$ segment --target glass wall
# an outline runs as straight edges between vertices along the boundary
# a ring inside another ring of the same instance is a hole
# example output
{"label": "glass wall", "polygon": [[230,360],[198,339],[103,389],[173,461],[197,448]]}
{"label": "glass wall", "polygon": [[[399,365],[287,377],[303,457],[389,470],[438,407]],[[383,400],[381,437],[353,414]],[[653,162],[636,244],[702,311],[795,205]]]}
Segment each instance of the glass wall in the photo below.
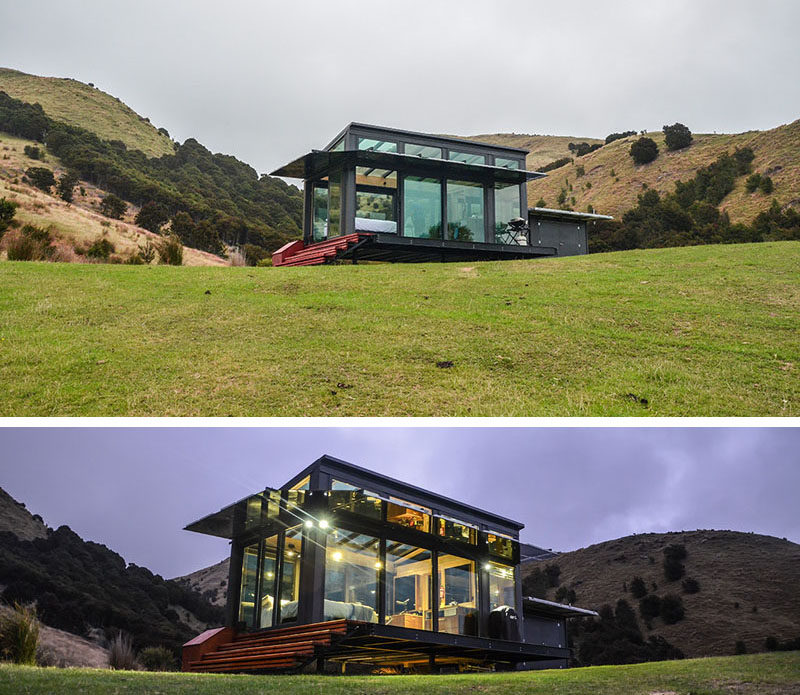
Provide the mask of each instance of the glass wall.
{"label": "glass wall", "polygon": [[482,184],[474,182],[447,181],[447,212],[448,218],[446,239],[465,241],[476,241],[480,242],[484,240],[484,197]]}
{"label": "glass wall", "polygon": [[339,236],[341,233],[341,209],[342,203],[341,182],[342,172],[338,171],[330,174],[329,179],[328,208],[327,221],[328,219],[328,238]]}
{"label": "glass wall", "polygon": [[495,239],[496,243],[527,245],[528,241],[526,235],[515,235],[508,229],[508,222],[512,219],[521,217],[521,192],[519,184],[495,184],[494,191],[495,213]]}
{"label": "glass wall", "polygon": [[478,585],[475,561],[448,554],[439,554],[438,559],[439,589],[439,619],[438,628],[441,633],[478,635]]}
{"label": "glass wall", "polygon": [[513,567],[508,567],[492,563],[488,563],[487,567],[489,575],[489,603],[490,611],[500,606],[516,607],[516,592],[515,571]]}
{"label": "glass wall", "polygon": [[433,158],[442,159],[442,149],[438,147],[412,144],[406,144],[404,150],[405,154],[408,155],[417,156],[423,158]]}
{"label": "glass wall", "polygon": [[[396,233],[396,206],[397,172],[359,166],[356,170],[356,230],[374,231]],[[375,220],[369,223],[359,222],[360,219]]]}
{"label": "glass wall", "polygon": [[452,519],[441,517],[436,522],[438,535],[443,538],[468,543],[472,545],[477,545],[477,529],[472,525]]}
{"label": "glass wall", "polygon": [[272,627],[275,598],[275,591],[277,567],[277,552],[278,538],[277,534],[265,539],[264,544],[264,553],[261,568],[261,584],[259,606],[259,627]]}
{"label": "glass wall", "polygon": [[387,504],[387,521],[423,532],[428,533],[431,529],[431,510],[427,508],[416,505],[393,498]]}
{"label": "glass wall", "polygon": [[293,622],[297,621],[298,607],[301,550],[302,534],[300,525],[285,530],[285,536],[279,592],[280,600],[280,622]]}
{"label": "glass wall", "polygon": [[460,152],[449,150],[449,159],[455,161],[460,161],[469,164],[486,165],[486,159],[485,155]]}
{"label": "glass wall", "polygon": [[358,150],[368,150],[372,151],[396,153],[397,151],[397,143],[395,142],[378,140],[379,139],[363,138],[364,137],[358,139]]}
{"label": "glass wall", "polygon": [[495,157],[495,167],[501,167],[511,169],[520,169],[520,164],[519,160],[499,157]]}
{"label": "glass wall", "polygon": [[370,622],[378,622],[378,579],[381,566],[380,557],[380,542],[378,538],[340,529],[336,529],[327,536],[326,558],[324,620],[349,619]]}
{"label": "glass wall", "polygon": [[334,480],[329,495],[329,511],[344,510],[378,520],[382,518],[382,501],[376,496],[362,489],[358,489],[349,484]]}
{"label": "glass wall", "polygon": [[403,213],[404,235],[409,237],[426,238],[441,238],[441,227],[442,223],[441,212],[441,184],[438,179],[407,176],[404,180],[403,187],[404,200]]}
{"label": "glass wall", "polygon": [[417,629],[432,630],[432,553],[428,550],[388,540],[387,544],[385,565],[386,577],[386,624],[396,626]]}
{"label": "glass wall", "polygon": [[487,532],[486,536],[488,549],[491,554],[502,558],[513,559],[514,555],[514,545],[516,541],[508,536],[494,532]]}
{"label": "glass wall", "polygon": [[313,241],[321,241],[327,238],[328,192],[327,186],[315,185],[312,192],[312,235]]}
{"label": "glass wall", "polygon": [[259,544],[253,544],[245,548],[243,552],[241,582],[240,587],[238,620],[249,626],[253,625],[255,614],[256,597],[258,581],[258,566]]}

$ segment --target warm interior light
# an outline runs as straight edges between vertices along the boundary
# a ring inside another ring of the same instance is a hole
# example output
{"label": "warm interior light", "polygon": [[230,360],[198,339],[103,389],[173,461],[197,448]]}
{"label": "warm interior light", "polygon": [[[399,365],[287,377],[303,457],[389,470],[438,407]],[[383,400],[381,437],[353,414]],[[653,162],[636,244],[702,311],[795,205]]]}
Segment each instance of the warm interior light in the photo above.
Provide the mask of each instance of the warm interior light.
{"label": "warm interior light", "polygon": [[380,561],[377,561],[375,564],[375,568],[377,569],[381,569],[382,565]]}
{"label": "warm interior light", "polygon": [[309,519],[305,521],[305,524],[304,524],[306,528],[309,528],[313,527],[313,521]]}
{"label": "warm interior light", "polygon": [[487,563],[484,565],[484,569],[487,571],[491,570],[491,566],[492,567],[490,563]]}
{"label": "warm interior light", "polygon": [[338,562],[342,560],[343,556],[341,552],[337,551],[332,554],[332,556],[333,560]]}
{"label": "warm interior light", "polygon": [[329,526],[329,522],[325,519],[323,519],[319,521],[319,527],[323,529],[327,529]]}
{"label": "warm interior light", "polygon": [[294,556],[294,552],[290,550],[291,551],[287,551],[287,555],[288,557],[292,557]]}

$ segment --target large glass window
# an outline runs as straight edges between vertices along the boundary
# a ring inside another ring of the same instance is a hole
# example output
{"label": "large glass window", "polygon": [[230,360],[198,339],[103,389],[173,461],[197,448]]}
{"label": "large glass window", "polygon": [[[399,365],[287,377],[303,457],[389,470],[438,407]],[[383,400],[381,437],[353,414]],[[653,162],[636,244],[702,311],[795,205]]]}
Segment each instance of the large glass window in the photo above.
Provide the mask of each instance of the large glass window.
{"label": "large glass window", "polygon": [[488,550],[492,555],[513,560],[516,541],[509,536],[495,532],[489,531],[486,535]]}
{"label": "large glass window", "polygon": [[349,619],[370,622],[378,622],[378,577],[381,566],[380,557],[380,542],[378,538],[336,528],[327,538],[325,584],[325,597],[324,612],[326,620]]}
{"label": "large glass window", "polygon": [[323,241],[327,236],[328,231],[327,227],[328,221],[328,190],[327,185],[315,185],[312,192],[312,237],[314,241]]}
{"label": "large glass window", "polygon": [[479,154],[469,153],[450,150],[449,153],[449,159],[453,161],[459,161],[468,164],[484,165],[486,163],[486,159],[485,155]]}
{"label": "large glass window", "polygon": [[417,156],[423,158],[433,158],[442,159],[442,148],[437,147],[413,144],[406,144],[404,150],[406,155]]}
{"label": "large glass window", "polygon": [[387,504],[387,521],[420,531],[428,533],[431,528],[431,510],[427,508],[392,498]]}
{"label": "large glass window", "polygon": [[265,539],[264,544],[264,553],[261,568],[261,583],[259,607],[259,627],[271,627],[273,623],[273,616],[277,567],[277,548],[278,536],[274,535]]}
{"label": "large glass window", "polygon": [[507,606],[516,607],[516,591],[515,572],[514,568],[495,564],[493,563],[488,563],[487,568],[489,576],[489,606],[491,611],[500,606]]}
{"label": "large glass window", "polygon": [[299,591],[299,583],[302,537],[301,526],[296,526],[286,530],[285,537],[279,590],[281,622],[295,622],[297,618]]}
{"label": "large glass window", "polygon": [[[396,233],[396,205],[397,171],[386,170],[358,166],[356,170],[356,220],[355,224],[357,230],[384,232]],[[359,220],[371,220],[363,223]]]}
{"label": "large glass window", "polygon": [[501,167],[511,169],[519,169],[521,168],[519,160],[499,157],[495,157],[495,167]]}
{"label": "large glass window", "polygon": [[484,241],[484,209],[483,186],[479,183],[469,182],[447,181],[447,213],[448,217],[447,232],[447,239],[466,241]]}
{"label": "large glass window", "polygon": [[245,623],[249,627],[253,626],[255,614],[256,597],[258,580],[258,566],[259,544],[255,544],[245,547],[243,555],[239,602],[238,620]]}
{"label": "large glass window", "polygon": [[343,510],[380,520],[382,515],[382,500],[370,492],[355,487],[349,484],[334,480],[331,486],[332,490],[329,494],[329,507],[330,511]]}
{"label": "large glass window", "polygon": [[267,523],[278,516],[280,507],[280,491],[265,491],[265,492],[250,496],[246,501],[246,509],[244,521],[244,530],[254,529]]}
{"label": "large glass window", "polygon": [[478,587],[475,561],[448,554],[439,554],[438,559],[439,587],[439,619],[438,628],[440,632],[475,635],[478,633],[478,606],[477,599]]}
{"label": "large glass window", "polygon": [[528,245],[527,234],[517,234],[508,228],[508,222],[512,219],[521,217],[521,193],[519,184],[495,184],[494,192],[495,204],[495,239],[496,243],[523,245]]}
{"label": "large glass window", "polygon": [[343,151],[345,147],[344,138],[345,137],[343,137],[333,145],[330,149],[330,151],[334,152],[339,151]]}
{"label": "large glass window", "polygon": [[405,177],[403,190],[404,196],[403,216],[404,232],[405,236],[421,238],[441,238],[441,183],[438,179],[414,177]]}
{"label": "large glass window", "polygon": [[364,137],[358,139],[358,150],[368,150],[372,151],[396,153],[397,151],[397,143],[395,142],[378,140],[379,139],[363,138]]}
{"label": "large glass window", "polygon": [[327,221],[328,219],[328,238],[339,236],[341,233],[341,207],[342,203],[341,186],[341,172],[330,173],[329,180],[328,207]]}
{"label": "large glass window", "polygon": [[432,630],[432,553],[428,550],[388,540],[387,544],[386,557],[386,624],[408,628]]}
{"label": "large glass window", "polygon": [[474,545],[477,544],[477,528],[470,524],[445,517],[439,517],[437,520],[437,532],[440,537],[450,540],[458,541]]}

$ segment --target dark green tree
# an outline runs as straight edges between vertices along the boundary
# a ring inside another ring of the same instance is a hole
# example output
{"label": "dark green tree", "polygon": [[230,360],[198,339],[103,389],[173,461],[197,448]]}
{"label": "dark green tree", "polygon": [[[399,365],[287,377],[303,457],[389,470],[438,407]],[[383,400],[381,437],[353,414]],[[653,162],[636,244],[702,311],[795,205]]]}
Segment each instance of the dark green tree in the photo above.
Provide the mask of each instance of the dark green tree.
{"label": "dark green tree", "polygon": [[676,123],[670,126],[664,125],[662,129],[665,136],[665,143],[668,150],[673,151],[685,148],[689,146],[693,140],[691,132],[688,127],[680,123]]}
{"label": "dark green tree", "polygon": [[127,210],[127,203],[112,193],[108,193],[103,199],[100,204],[100,210],[104,215],[113,219],[122,219],[122,218]]}
{"label": "dark green tree", "polygon": [[759,186],[761,192],[768,195],[772,193],[774,189],[774,184],[772,179],[768,176],[763,176],[760,181]]}
{"label": "dark green tree", "polygon": [[17,204],[4,198],[0,198],[0,238],[11,223],[15,215]]}
{"label": "dark green tree", "polygon": [[647,587],[643,579],[639,576],[635,576],[632,580],[630,586],[630,590],[633,597],[637,599],[640,599],[647,595],[648,592]]}
{"label": "dark green tree", "polygon": [[640,614],[645,621],[649,621],[656,617],[660,614],[661,606],[661,600],[656,594],[649,594],[640,600],[639,605]]}
{"label": "dark green tree", "polygon": [[57,188],[57,193],[65,202],[70,203],[73,201],[74,189],[77,184],[79,179],[77,173],[73,171],[67,171],[58,179]]}
{"label": "dark green tree", "polygon": [[754,173],[748,177],[745,183],[745,188],[748,193],[754,193],[759,188],[761,181],[761,175],[758,173]]}
{"label": "dark green tree", "polygon": [[160,233],[161,229],[169,220],[169,212],[165,205],[153,201],[149,201],[142,206],[135,218],[135,224],[154,233]]}
{"label": "dark green tree", "polygon": [[658,146],[651,138],[645,137],[641,137],[632,144],[630,150],[630,155],[638,166],[654,161],[658,155]]}
{"label": "dark green tree", "polygon": [[44,167],[32,167],[27,169],[26,174],[27,177],[34,186],[45,192],[50,193],[52,186],[54,186],[56,182],[52,171]]}
{"label": "dark green tree", "polygon": [[679,595],[668,594],[661,599],[660,610],[660,615],[665,624],[672,624],[676,623],[684,618],[685,612],[682,599]]}

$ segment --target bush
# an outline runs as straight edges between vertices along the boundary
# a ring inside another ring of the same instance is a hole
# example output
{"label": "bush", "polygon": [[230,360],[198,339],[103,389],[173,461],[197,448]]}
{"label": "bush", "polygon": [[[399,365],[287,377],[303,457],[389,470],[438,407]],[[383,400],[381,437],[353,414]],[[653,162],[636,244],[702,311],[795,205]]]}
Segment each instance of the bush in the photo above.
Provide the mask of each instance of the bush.
{"label": "bush", "polygon": [[585,142],[579,143],[568,143],[568,149],[576,154],[577,157],[581,157],[600,148],[602,145],[598,143],[590,145],[589,143]]}
{"label": "bush", "polygon": [[173,652],[165,647],[161,646],[155,647],[148,647],[141,650],[138,655],[138,661],[147,671],[173,671],[178,670],[178,665],[177,660]]}
{"label": "bush", "polygon": [[770,176],[765,176],[760,179],[759,187],[762,193],[767,194],[767,195],[772,193],[774,189],[774,185],[772,180]]}
{"label": "bush", "polygon": [[156,255],[156,248],[150,240],[147,240],[144,246],[140,246],[138,254],[144,264],[150,264],[155,259]]}
{"label": "bush", "polygon": [[680,544],[673,544],[668,546],[664,550],[664,574],[667,581],[675,581],[681,578],[685,573],[685,568],[682,562],[686,557],[687,553],[684,545]]}
{"label": "bush", "polygon": [[43,161],[45,157],[44,158],[44,153],[38,146],[24,145],[24,154],[31,159]]}
{"label": "bush", "polygon": [[733,157],[737,164],[737,171],[739,175],[749,174],[751,170],[751,164],[754,159],[755,155],[753,151],[750,147],[744,147],[742,148],[737,148],[734,152]]}
{"label": "bush", "polygon": [[700,590],[700,586],[697,580],[688,577],[682,581],[682,585],[683,591],[688,594],[697,594]]}
{"label": "bush", "polygon": [[608,144],[614,141],[625,138],[631,136],[636,135],[636,131],[627,131],[620,133],[612,133],[605,137],[605,144]]}
{"label": "bush", "polygon": [[36,261],[45,260],[51,256],[53,251],[50,234],[48,231],[31,225],[25,225],[20,232],[7,244],[7,255],[9,261]]}
{"label": "bush", "polygon": [[22,605],[15,602],[12,614],[0,616],[0,653],[3,658],[11,661],[16,664],[36,665],[36,656],[39,637],[39,622],[34,604]]}
{"label": "bush", "polygon": [[52,186],[55,185],[55,180],[52,170],[42,167],[32,167],[26,170],[26,175],[31,184],[43,191],[49,193]]}
{"label": "bush", "polygon": [[660,609],[660,615],[665,624],[673,624],[683,619],[685,615],[685,611],[682,600],[679,595],[665,595],[661,600]]}
{"label": "bush", "polygon": [[630,155],[637,165],[645,164],[654,161],[658,155],[658,148],[656,143],[651,138],[641,137],[632,144],[630,150]]}
{"label": "bush", "polygon": [[122,219],[127,209],[127,204],[113,193],[109,193],[100,203],[100,210],[102,214],[113,219]]}
{"label": "bush", "polygon": [[131,670],[135,669],[137,664],[133,647],[133,642],[130,635],[120,631],[111,641],[109,647],[109,664],[112,669],[117,670]]}
{"label": "bush", "polygon": [[159,258],[161,264],[178,266],[182,265],[183,257],[183,245],[180,240],[174,235],[170,234],[161,240],[156,247]]}
{"label": "bush", "polygon": [[647,595],[648,592],[647,587],[643,579],[639,576],[635,576],[632,580],[630,585],[630,589],[631,593],[634,598],[640,599]]}
{"label": "bush", "polygon": [[59,178],[57,186],[57,193],[66,203],[71,203],[73,199],[74,189],[78,182],[78,176],[76,172],[70,171],[65,173]]}
{"label": "bush", "polygon": [[774,636],[768,636],[765,641],[765,647],[767,651],[777,651],[779,642]]}
{"label": "bush", "polygon": [[754,173],[748,177],[745,183],[745,188],[748,193],[754,193],[759,187],[761,183],[761,175],[758,173]]}
{"label": "bush", "polygon": [[17,204],[11,201],[6,200],[6,198],[0,198],[0,238],[11,223],[15,215]]}
{"label": "bush", "polygon": [[735,648],[734,653],[737,655],[746,654],[747,650],[745,642],[742,640],[738,640],[735,644]]}
{"label": "bush", "polygon": [[109,240],[103,237],[104,238],[97,239],[89,248],[86,253],[87,256],[91,258],[106,260],[109,258],[110,254],[114,252],[115,248]]}
{"label": "bush", "polygon": [[656,594],[649,594],[640,600],[639,607],[642,618],[647,621],[659,616],[661,609],[661,600]]}
{"label": "bush", "polygon": [[692,134],[688,127],[680,123],[676,123],[670,126],[664,125],[662,129],[665,135],[665,143],[668,149],[672,151],[682,149],[688,147],[692,141]]}
{"label": "bush", "polygon": [[262,247],[251,244],[244,244],[244,255],[246,264],[250,266],[257,266],[262,259],[271,258],[270,252]]}
{"label": "bush", "polygon": [[581,177],[585,175],[585,167],[582,165],[578,165],[576,168],[576,177]]}
{"label": "bush", "polygon": [[154,233],[160,233],[161,229],[169,219],[169,212],[165,205],[151,201],[142,206],[135,218],[135,224]]}
{"label": "bush", "polygon": [[561,167],[574,161],[569,157],[565,157],[553,161],[545,165],[538,170],[541,172],[545,172],[553,170]]}

